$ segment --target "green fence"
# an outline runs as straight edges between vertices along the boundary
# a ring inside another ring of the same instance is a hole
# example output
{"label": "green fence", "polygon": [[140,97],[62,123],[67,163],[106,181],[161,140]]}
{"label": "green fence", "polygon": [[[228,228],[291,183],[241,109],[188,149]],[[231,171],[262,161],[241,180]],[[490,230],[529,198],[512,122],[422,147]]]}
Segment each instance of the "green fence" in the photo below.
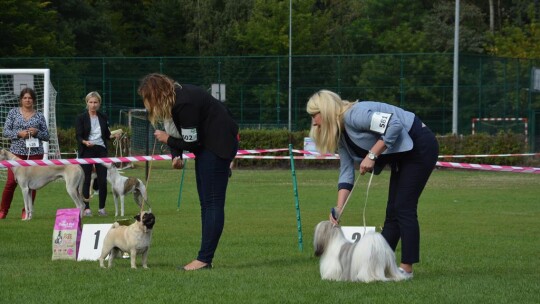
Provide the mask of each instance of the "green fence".
{"label": "green fence", "polygon": [[[121,110],[144,107],[136,92],[139,79],[149,72],[165,73],[181,83],[191,83],[210,89],[212,84],[225,84],[226,103],[243,128],[287,128],[289,120],[289,58],[285,56],[268,56],[263,57],[155,57],[135,58],[131,57],[77,58],[0,58],[0,68],[50,68],[53,85],[57,91],[57,122],[61,128],[72,126],[74,117],[84,109],[83,99],[87,92],[97,90],[103,95],[105,109],[113,124],[119,122]],[[310,95],[322,88],[336,91],[345,99],[376,100],[394,104],[415,112],[438,134],[452,133],[453,73],[453,54],[376,54],[362,55],[292,56],[291,121],[293,130],[309,129],[310,117],[304,113],[305,104]],[[538,146],[536,136],[539,132],[535,122],[540,110],[540,95],[531,89],[534,67],[540,65],[540,60],[531,60],[461,55],[460,59],[458,133],[471,134],[471,119],[476,118],[528,118],[530,147]],[[511,127],[502,123],[492,123],[492,128],[506,129]],[[520,126],[511,126],[521,131]]]}

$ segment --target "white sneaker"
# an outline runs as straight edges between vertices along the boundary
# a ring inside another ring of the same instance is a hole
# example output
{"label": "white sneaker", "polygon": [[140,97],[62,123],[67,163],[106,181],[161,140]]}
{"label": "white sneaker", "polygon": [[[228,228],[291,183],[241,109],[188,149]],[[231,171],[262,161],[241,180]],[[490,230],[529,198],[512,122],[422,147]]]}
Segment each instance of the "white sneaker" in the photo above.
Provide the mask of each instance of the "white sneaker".
{"label": "white sneaker", "polygon": [[413,278],[413,272],[410,272],[410,273],[404,270],[403,268],[399,267],[399,272],[404,276],[405,280],[409,280]]}
{"label": "white sneaker", "polygon": [[107,214],[105,210],[106,209],[99,209],[98,211],[98,215],[101,216],[107,216]]}
{"label": "white sneaker", "polygon": [[92,215],[92,211],[89,209],[85,209],[83,213],[84,216],[87,217],[91,217]]}

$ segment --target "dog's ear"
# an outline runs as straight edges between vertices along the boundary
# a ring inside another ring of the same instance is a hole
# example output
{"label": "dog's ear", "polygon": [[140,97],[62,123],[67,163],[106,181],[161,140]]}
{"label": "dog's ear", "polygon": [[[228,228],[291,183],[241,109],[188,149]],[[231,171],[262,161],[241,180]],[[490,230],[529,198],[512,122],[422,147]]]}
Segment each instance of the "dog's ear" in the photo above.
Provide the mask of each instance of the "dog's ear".
{"label": "dog's ear", "polygon": [[141,221],[140,214],[138,214],[134,216],[134,219],[136,219],[136,221]]}

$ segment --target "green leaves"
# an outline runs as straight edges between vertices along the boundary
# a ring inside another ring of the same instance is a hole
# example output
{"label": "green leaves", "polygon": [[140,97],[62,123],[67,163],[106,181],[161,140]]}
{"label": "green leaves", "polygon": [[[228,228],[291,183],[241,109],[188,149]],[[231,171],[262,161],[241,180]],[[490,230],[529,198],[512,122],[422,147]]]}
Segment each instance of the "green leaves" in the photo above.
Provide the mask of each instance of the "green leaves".
{"label": "green leaves", "polygon": [[55,10],[50,9],[50,3],[36,0],[4,0],[0,12],[0,35],[2,42],[0,45],[0,55],[4,57],[19,57],[42,56],[69,56],[73,54],[72,42],[69,35],[66,35],[65,29],[57,25],[58,15]]}

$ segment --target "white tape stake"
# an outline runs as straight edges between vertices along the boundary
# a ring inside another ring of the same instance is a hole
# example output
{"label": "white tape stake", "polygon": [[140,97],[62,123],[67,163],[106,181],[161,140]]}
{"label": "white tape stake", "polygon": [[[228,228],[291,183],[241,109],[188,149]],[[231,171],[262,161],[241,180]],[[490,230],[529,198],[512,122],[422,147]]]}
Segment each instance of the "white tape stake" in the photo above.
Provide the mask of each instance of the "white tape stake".
{"label": "white tape stake", "polygon": [[77,261],[88,260],[97,261],[100,257],[103,245],[103,240],[113,224],[87,224],[83,225],[78,257]]}

